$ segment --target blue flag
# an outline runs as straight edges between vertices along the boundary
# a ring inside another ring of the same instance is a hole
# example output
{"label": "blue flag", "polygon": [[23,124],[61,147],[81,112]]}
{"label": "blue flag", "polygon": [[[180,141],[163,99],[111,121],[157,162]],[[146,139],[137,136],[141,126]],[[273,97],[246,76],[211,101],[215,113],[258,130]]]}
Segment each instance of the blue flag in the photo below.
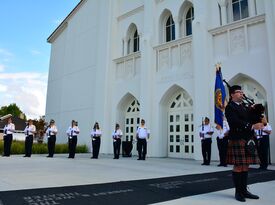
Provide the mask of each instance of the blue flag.
{"label": "blue flag", "polygon": [[224,114],[225,102],[226,94],[221,71],[221,70],[220,66],[216,71],[215,89],[215,120],[214,120],[216,124],[221,126],[222,129],[223,127],[223,118]]}

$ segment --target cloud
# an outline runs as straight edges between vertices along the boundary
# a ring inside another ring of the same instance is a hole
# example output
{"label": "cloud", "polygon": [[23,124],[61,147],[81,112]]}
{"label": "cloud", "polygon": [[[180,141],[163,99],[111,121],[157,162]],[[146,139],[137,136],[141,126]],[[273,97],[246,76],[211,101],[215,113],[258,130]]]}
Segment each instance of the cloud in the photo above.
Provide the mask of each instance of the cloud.
{"label": "cloud", "polygon": [[7,86],[0,84],[0,92],[6,92],[7,90]]}
{"label": "cloud", "polygon": [[0,65],[0,72],[3,72],[5,69],[5,65],[1,64]]}
{"label": "cloud", "polygon": [[46,99],[47,81],[47,73],[29,72],[21,72],[19,73],[1,73],[0,78],[0,98],[1,106],[8,105],[12,103],[16,103],[20,108],[27,116],[29,118],[38,118],[45,114]]}
{"label": "cloud", "polygon": [[5,49],[1,48],[0,49],[0,63],[3,62],[9,62],[12,57],[13,59],[14,54]]}
{"label": "cloud", "polygon": [[31,50],[31,52],[30,50],[31,54],[35,56],[36,55],[40,55],[42,53],[40,51],[36,50]]}

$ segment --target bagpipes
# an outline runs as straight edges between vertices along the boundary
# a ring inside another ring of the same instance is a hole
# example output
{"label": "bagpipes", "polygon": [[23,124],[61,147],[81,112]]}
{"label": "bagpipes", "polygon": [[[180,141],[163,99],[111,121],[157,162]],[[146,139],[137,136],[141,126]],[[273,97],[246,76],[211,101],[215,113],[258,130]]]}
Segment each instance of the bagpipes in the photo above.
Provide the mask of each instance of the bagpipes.
{"label": "bagpipes", "polygon": [[[249,113],[249,115],[250,123],[253,124],[261,122],[264,117],[265,107],[261,104],[256,104],[254,101],[254,99],[247,97],[244,93],[243,95],[243,104],[247,109]],[[230,91],[230,89],[231,87],[225,79],[223,79],[223,81],[227,86]]]}

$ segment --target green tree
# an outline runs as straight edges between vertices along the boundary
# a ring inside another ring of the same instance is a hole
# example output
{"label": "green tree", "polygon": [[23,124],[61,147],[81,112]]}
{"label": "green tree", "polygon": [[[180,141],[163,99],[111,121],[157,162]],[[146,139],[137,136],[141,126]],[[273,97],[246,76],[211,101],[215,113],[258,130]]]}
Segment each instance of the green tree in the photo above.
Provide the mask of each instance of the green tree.
{"label": "green tree", "polygon": [[2,106],[0,110],[0,116],[6,115],[9,114],[13,114],[11,115],[16,116],[24,119],[25,120],[26,120],[26,116],[21,110],[15,103],[13,103],[7,106]]}

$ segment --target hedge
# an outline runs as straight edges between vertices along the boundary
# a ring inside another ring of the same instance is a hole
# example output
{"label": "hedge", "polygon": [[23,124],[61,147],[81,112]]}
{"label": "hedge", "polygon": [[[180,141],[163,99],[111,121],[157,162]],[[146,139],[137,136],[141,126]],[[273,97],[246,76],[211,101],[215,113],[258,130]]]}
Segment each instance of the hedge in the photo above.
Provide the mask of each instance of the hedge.
{"label": "hedge", "polygon": [[[11,154],[24,154],[25,152],[25,142],[23,141],[13,141],[12,144],[11,150]],[[35,154],[47,154],[48,152],[47,144],[45,143],[40,144],[36,143],[34,143],[32,149],[32,153]],[[68,144],[56,144],[55,147],[55,153],[68,153]],[[87,145],[78,145],[76,148],[76,153],[86,153],[88,152],[88,148]],[[3,141],[0,141],[0,154],[3,153]]]}

